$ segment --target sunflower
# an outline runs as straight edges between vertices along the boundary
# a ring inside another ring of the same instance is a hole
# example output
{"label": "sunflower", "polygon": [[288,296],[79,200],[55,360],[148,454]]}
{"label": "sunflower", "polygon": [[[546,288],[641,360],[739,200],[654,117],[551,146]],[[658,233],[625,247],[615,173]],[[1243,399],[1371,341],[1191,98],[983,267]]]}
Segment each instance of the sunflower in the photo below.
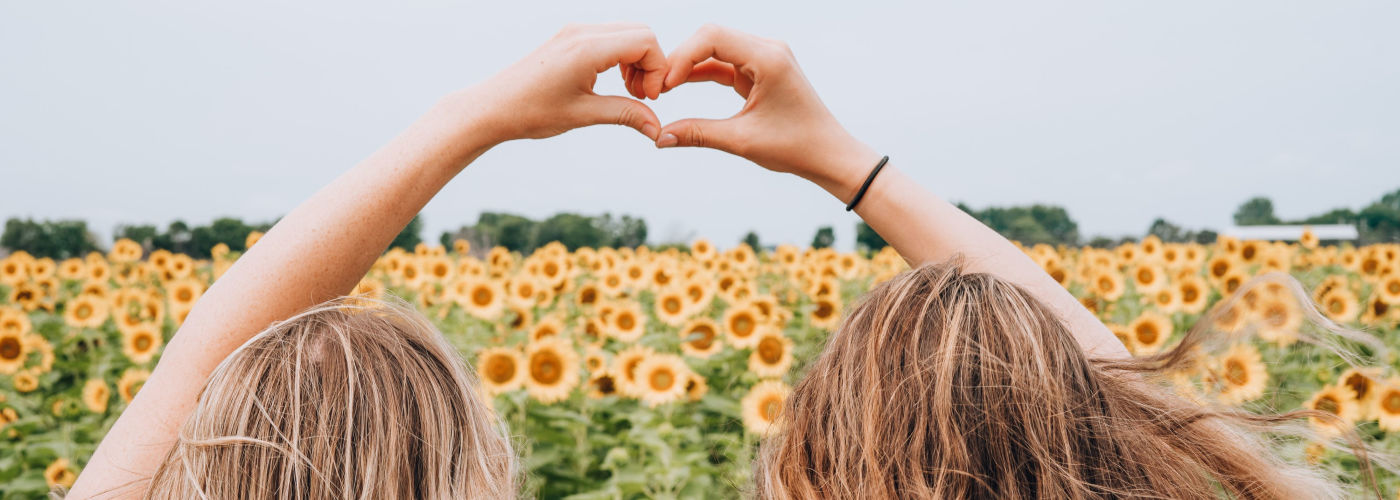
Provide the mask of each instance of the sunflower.
{"label": "sunflower", "polygon": [[23,281],[15,284],[10,292],[9,302],[21,307],[26,311],[33,311],[38,308],[42,304],[43,294],[42,290],[30,282]]}
{"label": "sunflower", "polygon": [[148,370],[131,368],[124,371],[117,383],[118,394],[125,403],[130,403],[142,387],[151,374]]}
{"label": "sunflower", "polygon": [[682,287],[687,300],[693,311],[703,311],[711,302],[715,294],[713,284],[706,279],[690,279]]}
{"label": "sunflower", "polygon": [[657,406],[679,400],[685,395],[685,386],[690,374],[690,370],[679,356],[671,354],[659,354],[647,358],[639,363],[636,367],[634,376],[639,390],[639,398],[653,408]]}
{"label": "sunflower", "polygon": [[1400,273],[1395,272],[1391,272],[1381,278],[1376,287],[1377,294],[1386,302],[1392,305],[1400,305]]}
{"label": "sunflower", "polygon": [[251,231],[245,238],[245,249],[251,249],[264,235],[264,233],[260,231]]}
{"label": "sunflower", "polygon": [[1258,350],[1249,344],[1239,343],[1230,348],[1218,361],[1219,369],[1214,378],[1221,386],[1217,398],[1228,404],[1237,404],[1255,399],[1262,396],[1269,377]]}
{"label": "sunflower", "polygon": [[606,370],[608,365],[607,353],[598,347],[590,346],[585,349],[584,362],[584,366],[586,370],[591,373],[597,373]]}
{"label": "sunflower", "polygon": [[1359,410],[1355,401],[1338,386],[1334,385],[1323,388],[1312,396],[1304,405],[1308,409],[1332,414],[1339,418],[1341,422],[1326,421],[1310,416],[1309,421],[1325,435],[1337,435],[1346,427],[1354,423],[1359,416]]}
{"label": "sunflower", "polygon": [[139,243],[127,238],[121,238],[114,243],[111,250],[108,255],[108,259],[114,262],[124,263],[137,261],[141,258],[143,251],[142,247]]}
{"label": "sunflower", "polygon": [[690,373],[685,385],[686,394],[688,399],[693,402],[699,401],[707,394],[709,389],[707,381],[702,375],[693,372]]}
{"label": "sunflower", "polygon": [[1172,321],[1164,315],[1155,312],[1147,311],[1130,323],[1129,328],[1137,348],[1136,353],[1154,353],[1159,351],[1166,343],[1173,331]]}
{"label": "sunflower", "polygon": [[561,335],[564,331],[564,325],[562,320],[554,316],[548,316],[537,322],[530,332],[530,340],[539,340],[550,337],[555,337]]}
{"label": "sunflower", "polygon": [[1106,325],[1110,331],[1124,346],[1130,353],[1134,352],[1136,347],[1132,332],[1125,326],[1111,323]]}
{"label": "sunflower", "polygon": [[1370,411],[1371,415],[1376,418],[1381,429],[1390,432],[1400,432],[1400,378],[1392,377],[1374,388],[1376,394]]}
{"label": "sunflower", "polygon": [[1213,317],[1213,327],[1223,332],[1232,333],[1239,331],[1245,324],[1247,317],[1243,307],[1237,303],[1232,304],[1228,307],[1222,304],[1217,306],[1212,313]]}
{"label": "sunflower", "polygon": [[824,329],[829,330],[835,327],[840,321],[842,305],[838,296],[832,295],[824,295],[816,297],[814,307],[810,315],[812,325]]}
{"label": "sunflower", "polygon": [[177,310],[181,309],[188,310],[192,308],[204,291],[204,285],[196,279],[180,279],[166,284],[166,291],[170,304],[171,310]]}
{"label": "sunflower", "polygon": [[148,323],[131,329],[128,333],[123,333],[123,353],[133,362],[139,364],[148,363],[160,350],[163,340],[155,324]]}
{"label": "sunflower", "polygon": [[610,270],[602,274],[599,282],[600,288],[607,296],[618,296],[623,292],[626,282],[622,273],[617,270]]}
{"label": "sunflower", "polygon": [[1346,288],[1337,288],[1326,293],[1320,302],[1322,312],[1331,319],[1339,323],[1346,323],[1355,320],[1360,309],[1356,295]]}
{"label": "sunflower", "polygon": [[677,289],[668,289],[657,294],[655,300],[655,314],[657,318],[667,325],[678,327],[685,323],[692,311],[682,291]]}
{"label": "sunflower", "polygon": [[1093,273],[1090,281],[1092,292],[1105,301],[1110,302],[1116,301],[1123,296],[1125,288],[1123,278],[1121,274],[1111,269],[1102,269]]}
{"label": "sunflower", "polygon": [[72,487],[77,478],[77,474],[72,470],[68,459],[64,458],[58,458],[45,468],[44,474],[45,480],[50,488],[60,487],[66,488]]}
{"label": "sunflower", "polygon": [[484,348],[478,355],[477,369],[483,388],[489,397],[520,388],[525,383],[525,357],[518,349],[501,347]]}
{"label": "sunflower", "polygon": [[0,334],[8,333],[22,336],[30,332],[32,328],[32,323],[27,314],[20,310],[12,307],[0,307]]}
{"label": "sunflower", "polygon": [[636,396],[640,394],[636,374],[638,365],[646,359],[657,354],[651,348],[638,344],[627,348],[617,354],[613,360],[613,372],[617,378],[618,389],[621,394],[629,396]]}
{"label": "sunflower", "polygon": [[70,326],[76,328],[99,328],[106,320],[109,313],[108,303],[97,298],[89,296],[80,296],[69,301],[65,306],[65,322]]}
{"label": "sunflower", "polygon": [[762,324],[757,310],[748,304],[738,304],[729,308],[724,314],[723,321],[726,338],[732,346],[739,349],[753,347],[757,343]]}
{"label": "sunflower", "polygon": [[1198,314],[1205,310],[1207,305],[1208,293],[1208,288],[1206,282],[1199,277],[1194,275],[1181,277],[1177,282],[1176,287],[1180,301],[1180,310],[1190,314]]}
{"label": "sunflower", "polygon": [[792,390],[788,386],[777,380],[768,380],[757,383],[741,401],[742,419],[748,431],[761,437],[766,437],[780,430],[780,419],[786,399]]}
{"label": "sunflower", "polygon": [[626,342],[634,342],[641,338],[645,330],[647,316],[641,312],[640,306],[633,302],[628,302],[617,307],[607,319],[608,334],[619,341]]}
{"label": "sunflower", "polygon": [[529,330],[533,324],[533,315],[530,308],[513,305],[509,305],[505,308],[511,313],[510,320],[504,323],[507,328],[511,330]]}
{"label": "sunflower", "polygon": [[1281,346],[1287,346],[1296,342],[1299,336],[1299,330],[1303,322],[1303,314],[1293,301],[1280,297],[1271,297],[1261,301],[1257,307],[1258,327],[1258,334],[1261,339],[1272,342]]}
{"label": "sunflower", "polygon": [[1218,281],[1217,285],[1223,295],[1229,295],[1235,293],[1250,277],[1241,270],[1234,270]]}
{"label": "sunflower", "polygon": [[584,307],[596,305],[598,302],[602,292],[598,284],[594,283],[587,283],[579,287],[575,295],[575,303],[579,306]]}
{"label": "sunflower", "polygon": [[48,373],[51,370],[56,359],[53,346],[49,341],[40,335],[36,334],[30,334],[25,337],[24,342],[30,352],[35,352],[39,354],[40,359],[38,365],[34,367],[38,374]]}
{"label": "sunflower", "polygon": [[1207,275],[1212,281],[1218,282],[1222,280],[1234,270],[1236,264],[1234,259],[1227,255],[1216,255],[1209,260],[1206,265]]}
{"label": "sunflower", "polygon": [[1155,265],[1147,264],[1140,264],[1134,268],[1131,274],[1135,289],[1139,295],[1149,295],[1157,290],[1166,286],[1165,274],[1164,271]]}
{"label": "sunflower", "polygon": [[28,354],[29,346],[24,336],[13,331],[0,330],[0,374],[14,374],[22,367]]}
{"label": "sunflower", "polygon": [[748,370],[763,378],[774,378],[783,376],[789,369],[793,361],[792,348],[794,342],[775,331],[768,331],[759,335],[758,341],[750,355],[748,362]]}
{"label": "sunflower", "polygon": [[1357,404],[1359,411],[1358,419],[1365,419],[1370,418],[1371,405],[1376,396],[1375,389],[1379,382],[1380,370],[1375,368],[1361,369],[1353,367],[1344,372],[1339,378],[1338,385],[1344,389],[1344,393],[1351,397]]}
{"label": "sunflower", "polygon": [[1162,287],[1152,293],[1151,297],[1154,304],[1158,310],[1166,314],[1171,314],[1180,310],[1180,300],[1177,288],[1167,287]]}
{"label": "sunflower", "polygon": [[557,336],[530,343],[526,350],[528,373],[525,383],[528,393],[537,400],[544,403],[549,403],[566,399],[579,382],[578,356],[570,342]]}
{"label": "sunflower", "polygon": [[718,352],[723,347],[718,338],[721,329],[711,318],[699,317],[693,319],[680,329],[679,336],[681,340],[681,351],[687,355],[698,358],[707,358]]}
{"label": "sunflower", "polygon": [[24,393],[33,391],[38,388],[38,381],[37,376],[33,369],[24,369],[15,373],[12,379],[13,386],[17,392]]}
{"label": "sunflower", "polygon": [[717,254],[715,247],[707,240],[702,238],[693,241],[690,247],[691,253],[696,259],[703,260],[713,258]]}
{"label": "sunflower", "polygon": [[82,400],[87,409],[95,413],[105,413],[111,394],[109,387],[102,379],[89,379],[85,384],[82,391]]}
{"label": "sunflower", "polygon": [[609,370],[603,370],[590,376],[587,382],[588,391],[587,397],[596,399],[616,395],[620,392],[617,377]]}
{"label": "sunflower", "polygon": [[60,278],[67,280],[78,280],[84,277],[86,273],[86,266],[83,260],[78,258],[70,258],[65,260],[59,265],[57,273]]}

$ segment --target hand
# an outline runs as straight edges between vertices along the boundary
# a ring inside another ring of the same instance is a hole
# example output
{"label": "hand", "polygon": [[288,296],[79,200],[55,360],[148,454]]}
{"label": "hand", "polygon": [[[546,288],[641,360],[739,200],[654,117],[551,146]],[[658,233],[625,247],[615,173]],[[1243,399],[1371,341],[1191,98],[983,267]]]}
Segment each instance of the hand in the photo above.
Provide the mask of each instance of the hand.
{"label": "hand", "polygon": [[[690,146],[714,148],[744,157],[770,170],[795,174],[816,183],[844,202],[848,202],[880,156],[849,134],[824,105],[801,71],[787,44],[708,24],[668,55],[663,91],[668,91],[686,82],[709,81],[732,87],[746,101],[740,111],[731,118],[721,120],[685,119],[663,126],[657,147]],[[634,74],[626,81],[629,92],[640,98],[649,88],[651,73]]]}
{"label": "hand", "polygon": [[617,124],[634,128],[654,141],[658,138],[660,123],[653,111],[643,103],[626,97],[596,95],[593,89],[598,74],[620,64],[625,76],[631,76],[636,82],[636,95],[656,98],[661,92],[662,82],[667,68],[665,58],[651,30],[644,25],[617,23],[613,24],[567,26],[549,41],[524,58],[483,83],[464,91],[469,96],[462,101],[484,112],[485,130],[490,130],[495,143],[521,138],[546,138],[580,127],[597,124]]}

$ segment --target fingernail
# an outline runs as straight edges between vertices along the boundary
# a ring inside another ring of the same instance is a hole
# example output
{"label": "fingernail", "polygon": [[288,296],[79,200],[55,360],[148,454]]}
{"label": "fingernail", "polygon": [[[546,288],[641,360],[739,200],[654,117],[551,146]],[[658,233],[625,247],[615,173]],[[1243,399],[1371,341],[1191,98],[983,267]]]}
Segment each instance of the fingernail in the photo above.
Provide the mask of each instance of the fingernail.
{"label": "fingernail", "polygon": [[649,138],[653,138],[655,140],[659,131],[655,125],[648,123],[643,126],[641,130],[642,133]]}
{"label": "fingernail", "polygon": [[678,145],[678,139],[675,135],[668,133],[661,135],[657,143],[657,147],[661,148],[672,147]]}

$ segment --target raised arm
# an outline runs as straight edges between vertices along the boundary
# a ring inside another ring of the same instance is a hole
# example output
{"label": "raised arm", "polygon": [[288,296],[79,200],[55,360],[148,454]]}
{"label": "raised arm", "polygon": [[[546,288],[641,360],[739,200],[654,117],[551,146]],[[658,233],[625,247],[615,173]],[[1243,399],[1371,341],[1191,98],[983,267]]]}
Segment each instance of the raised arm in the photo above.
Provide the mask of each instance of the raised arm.
{"label": "raised arm", "polygon": [[349,292],[409,220],[449,181],[477,157],[500,142],[518,138],[545,138],[585,125],[609,123],[630,126],[655,140],[660,122],[645,104],[623,97],[594,95],[592,89],[597,73],[620,64],[637,83],[637,90],[654,98],[659,93],[666,63],[653,34],[642,25],[572,26],[511,67],[486,82],[445,97],[404,132],[291,211],[206,292],[166,348],[153,374],[101,443],[67,498],[140,496],[174,440],[211,372],[234,350],[264,328],[303,309]]}
{"label": "raised arm", "polygon": [[[693,146],[714,148],[744,157],[770,170],[795,174],[818,185],[844,203],[850,201],[882,155],[849,134],[822,103],[785,44],[720,27],[707,25],[669,55],[665,91],[687,82],[712,81],[733,87],[746,101],[739,114],[724,120],[685,119],[663,126],[658,147]],[[1109,330],[1036,264],[1002,236],[944,200],[924,189],[899,170],[893,159],[874,180],[855,211],[912,265],[937,262],[961,253],[971,270],[993,274],[1025,287],[1056,310],[1071,327],[1081,345],[1091,356],[1124,357],[1128,352]]]}

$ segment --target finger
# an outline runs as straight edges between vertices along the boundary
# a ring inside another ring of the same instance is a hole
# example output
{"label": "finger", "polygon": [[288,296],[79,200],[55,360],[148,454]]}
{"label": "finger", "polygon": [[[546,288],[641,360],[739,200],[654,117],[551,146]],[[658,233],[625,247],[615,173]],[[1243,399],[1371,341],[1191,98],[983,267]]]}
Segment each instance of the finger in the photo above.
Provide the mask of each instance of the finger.
{"label": "finger", "polygon": [[654,141],[659,138],[660,122],[653,111],[647,106],[638,100],[619,96],[587,96],[582,102],[578,111],[585,125],[606,124],[613,124],[631,127]]}
{"label": "finger", "polygon": [[638,99],[644,98],[643,95],[636,91],[635,82],[637,79],[637,69],[631,65],[620,65],[619,68],[622,76],[624,87],[631,96]]}
{"label": "finger", "polygon": [[753,87],[753,80],[735,68],[732,64],[710,59],[693,67],[685,82],[697,82],[710,81],[731,87],[742,98],[747,99]]}
{"label": "finger", "polygon": [[644,95],[653,99],[659,96],[663,79],[667,68],[667,61],[653,33],[648,29],[628,29],[628,30],[588,35],[584,37],[584,43],[596,69],[600,73],[615,65],[632,65],[634,69],[643,73],[641,88]]}
{"label": "finger", "polygon": [[687,80],[688,76],[696,65],[711,58],[737,66],[747,65],[755,59],[757,39],[751,35],[727,28],[707,24],[669,54],[667,62],[669,69],[665,77],[663,88],[674,88]]}
{"label": "finger", "polygon": [[674,147],[702,147],[716,149],[738,155],[742,155],[744,137],[740,130],[742,124],[736,118],[719,120],[705,119],[684,119],[668,124],[661,128],[657,146],[661,148]]}

